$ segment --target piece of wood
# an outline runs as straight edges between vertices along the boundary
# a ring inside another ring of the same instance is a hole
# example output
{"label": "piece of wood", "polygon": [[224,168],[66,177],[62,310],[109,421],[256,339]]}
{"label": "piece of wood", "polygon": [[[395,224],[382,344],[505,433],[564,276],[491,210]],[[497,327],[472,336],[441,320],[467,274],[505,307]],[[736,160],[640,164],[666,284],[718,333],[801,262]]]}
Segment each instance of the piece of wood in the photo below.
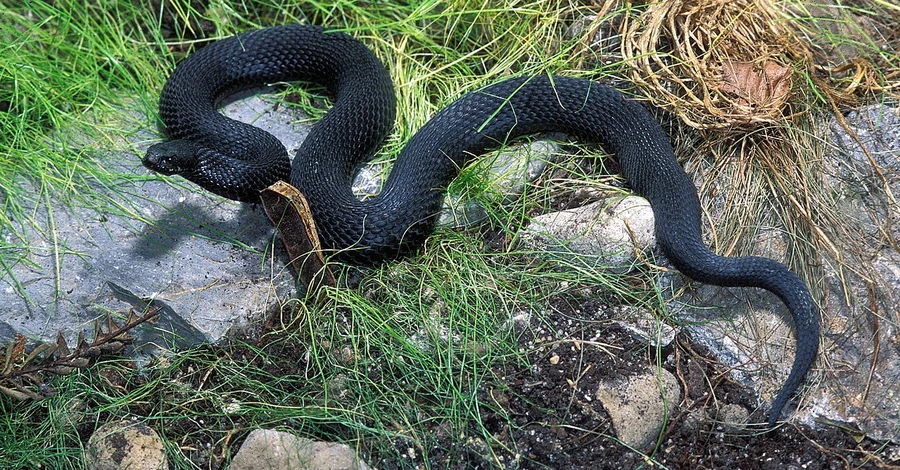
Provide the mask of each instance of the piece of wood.
{"label": "piece of wood", "polygon": [[335,279],[331,269],[327,266],[309,206],[304,196],[294,187],[281,180],[261,192],[261,201],[268,217],[278,230],[283,244],[289,256],[291,266],[297,276],[298,297],[311,299],[322,285],[335,286]]}

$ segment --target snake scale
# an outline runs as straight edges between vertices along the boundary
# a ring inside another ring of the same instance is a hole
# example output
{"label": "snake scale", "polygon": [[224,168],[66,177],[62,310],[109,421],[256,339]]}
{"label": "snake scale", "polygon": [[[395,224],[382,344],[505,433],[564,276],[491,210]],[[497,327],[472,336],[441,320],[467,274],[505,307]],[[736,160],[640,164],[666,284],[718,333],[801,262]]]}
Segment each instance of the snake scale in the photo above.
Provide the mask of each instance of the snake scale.
{"label": "snake scale", "polygon": [[[763,257],[720,257],[711,252],[703,242],[700,229],[701,209],[695,186],[677,161],[667,137],[649,112],[614,89],[588,80],[559,76],[514,77],[463,96],[440,111],[411,138],[397,158],[380,194],[363,202],[351,193],[351,179],[361,162],[373,156],[393,126],[396,110],[391,78],[380,60],[361,42],[348,35],[308,25],[287,25],[252,31],[215,42],[194,53],[178,65],[162,89],[159,112],[170,140],[148,148],[143,165],[162,174],[178,174],[221,196],[247,202],[259,201],[259,191],[278,180],[289,181],[307,197],[324,246],[336,251],[337,259],[358,264],[373,264],[410,253],[421,246],[432,230],[447,185],[470,160],[519,136],[542,132],[564,132],[578,141],[599,144],[615,154],[625,178],[636,193],[649,201],[655,217],[657,244],[675,267],[694,280],[722,286],[749,286],[767,289],[779,297],[789,309],[795,324],[797,350],[791,373],[769,408],[769,425],[774,424],[816,357],[819,337],[819,313],[804,282],[784,265]],[[282,81],[309,81],[324,86],[335,104],[310,132],[292,162],[282,144],[275,137],[255,127],[223,117],[216,108],[220,99],[246,88]]]}

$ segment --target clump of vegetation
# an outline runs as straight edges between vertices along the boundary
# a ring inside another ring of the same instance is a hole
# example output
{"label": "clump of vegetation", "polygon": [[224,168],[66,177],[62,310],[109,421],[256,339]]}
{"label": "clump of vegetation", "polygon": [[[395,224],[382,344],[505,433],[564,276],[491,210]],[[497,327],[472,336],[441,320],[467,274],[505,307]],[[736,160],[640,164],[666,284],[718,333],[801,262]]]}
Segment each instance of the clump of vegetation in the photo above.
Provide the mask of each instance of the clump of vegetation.
{"label": "clump of vegetation", "polygon": [[[664,2],[642,5],[539,0],[387,2],[192,1],[92,2],[32,0],[0,3],[0,206],[0,264],[6,277],[12,264],[26,262],[31,249],[23,226],[40,224],[35,214],[54,199],[142,218],[117,190],[119,182],[151,177],[126,173],[98,156],[107,151],[139,152],[156,130],[157,95],[174,63],[207,42],[252,28],[285,23],[314,23],[343,29],[365,42],[390,68],[398,96],[398,124],[381,157],[388,161],[426,120],[463,93],[514,74],[553,72],[615,82],[676,117],[666,123],[689,170],[730,175],[729,192],[708,184],[700,189],[704,198],[725,200],[720,213],[711,214],[712,240],[736,240],[716,250],[727,255],[741,253],[760,225],[775,219],[792,234],[789,264],[802,268],[815,287],[817,273],[801,261],[823,252],[843,262],[847,229],[830,210],[834,206],[818,189],[820,142],[815,132],[821,113],[900,89],[896,7],[878,0],[831,10],[812,10],[803,2]],[[549,466],[543,454],[590,467],[593,459],[628,453],[635,465],[665,460],[667,452],[633,453],[614,441],[599,411],[575,399],[585,369],[557,379],[565,393],[548,394],[528,371],[551,347],[563,344],[572,358],[599,344],[595,336],[614,332],[616,306],[625,302],[663,311],[659,297],[640,275],[611,273],[536,259],[510,242],[520,221],[566,197],[577,198],[571,180],[591,178],[590,186],[610,189],[607,178],[588,175],[580,156],[571,156],[513,206],[487,205],[492,225],[479,237],[447,230],[432,236],[420,257],[372,270],[351,288],[324,288],[321,303],[291,301],[293,323],[262,338],[194,348],[159,358],[137,372],[132,361],[117,356],[127,326],[150,318],[125,318],[126,326],[107,325],[92,343],[79,341],[72,351],[63,340],[29,349],[21,338],[6,349],[0,376],[0,468],[80,468],[82,443],[99,422],[135,416],[163,430],[173,468],[222,468],[246,431],[258,427],[283,427],[307,436],[351,443],[380,468]],[[290,88],[313,120],[325,111],[306,100],[310,93]],[[689,442],[699,457],[707,447],[669,430],[673,443]],[[646,346],[615,349],[622,355],[648,355]],[[467,174],[461,182],[477,194],[478,178]],[[339,286],[357,273],[341,268]],[[800,449],[807,439],[794,431],[792,442]],[[676,355],[700,356],[678,345]],[[103,356],[88,369],[84,358]]]}

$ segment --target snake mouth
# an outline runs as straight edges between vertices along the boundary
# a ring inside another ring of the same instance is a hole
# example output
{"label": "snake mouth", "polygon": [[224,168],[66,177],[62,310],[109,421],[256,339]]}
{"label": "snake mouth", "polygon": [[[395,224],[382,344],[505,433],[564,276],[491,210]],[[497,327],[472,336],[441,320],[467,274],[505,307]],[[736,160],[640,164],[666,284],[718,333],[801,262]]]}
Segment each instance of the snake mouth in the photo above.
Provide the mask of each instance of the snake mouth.
{"label": "snake mouth", "polygon": [[152,154],[148,153],[142,160],[143,166],[157,173],[165,175],[174,175],[183,171],[183,169],[170,164],[168,160],[165,157],[158,154]]}

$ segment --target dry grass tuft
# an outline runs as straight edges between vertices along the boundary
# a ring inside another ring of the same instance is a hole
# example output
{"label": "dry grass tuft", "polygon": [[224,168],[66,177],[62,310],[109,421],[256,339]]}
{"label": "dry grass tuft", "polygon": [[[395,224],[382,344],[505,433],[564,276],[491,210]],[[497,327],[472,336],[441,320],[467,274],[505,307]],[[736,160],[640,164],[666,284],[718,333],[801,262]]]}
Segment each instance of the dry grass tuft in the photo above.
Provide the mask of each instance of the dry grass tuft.
{"label": "dry grass tuft", "polygon": [[631,77],[637,87],[652,99],[653,103],[675,114],[687,124],[698,129],[724,128],[728,126],[777,122],[784,118],[789,101],[794,68],[792,64],[805,62],[812,53],[784,23],[782,11],[770,0],[697,0],[652,3],[637,19],[624,26],[623,56],[633,58]]}
{"label": "dry grass tuft", "polygon": [[[736,254],[756,237],[758,228],[765,219],[785,227],[790,234],[789,263],[804,271],[804,260],[816,259],[815,252],[841,259],[835,234],[845,232],[829,209],[833,204],[821,190],[821,151],[797,134],[815,136],[821,127],[814,103],[824,103],[840,117],[839,109],[863,96],[890,90],[889,77],[876,72],[885,68],[872,53],[859,53],[849,57],[827,54],[822,42],[838,38],[838,34],[827,35],[831,24],[853,24],[835,16],[844,10],[824,6],[812,14],[803,3],[768,0],[670,0],[645,4],[637,15],[627,16],[622,28],[621,52],[629,66],[628,75],[642,96],[698,131],[693,145],[702,145],[697,154],[712,155],[712,166],[705,165],[702,156],[690,157],[687,165],[707,168],[701,193],[704,198],[720,198],[726,202],[719,213],[709,214],[715,238],[737,243],[716,248],[724,254]],[[873,44],[878,43],[866,37],[858,43]]]}
{"label": "dry grass tuft", "polygon": [[[672,137],[688,168],[702,180],[700,191],[707,212],[704,218],[715,251],[725,255],[765,254],[782,260],[805,278],[822,306],[825,325],[841,323],[841,312],[830,303],[834,281],[842,283],[844,309],[855,304],[860,285],[881,277],[872,260],[880,245],[897,248],[896,229],[900,216],[889,178],[872,155],[865,154],[872,166],[870,183],[859,195],[835,182],[833,166],[842,164],[831,144],[831,129],[842,126],[848,135],[860,142],[842,115],[849,106],[862,102],[895,104],[900,90],[900,9],[892,3],[873,0],[805,2],[798,0],[662,0],[631,8],[622,27],[621,53],[637,93],[694,129]],[[879,311],[873,300],[869,308],[875,327],[863,335],[872,335],[877,356],[878,318],[890,318],[891,327],[896,327],[896,318]],[[827,356],[823,355],[825,387],[848,382],[845,377],[837,379]],[[867,217],[858,219],[846,205],[846,198],[857,198]],[[864,401],[872,376],[859,375]],[[877,230],[861,226],[859,220],[870,220]],[[784,339],[772,337],[768,340],[777,344]]]}

